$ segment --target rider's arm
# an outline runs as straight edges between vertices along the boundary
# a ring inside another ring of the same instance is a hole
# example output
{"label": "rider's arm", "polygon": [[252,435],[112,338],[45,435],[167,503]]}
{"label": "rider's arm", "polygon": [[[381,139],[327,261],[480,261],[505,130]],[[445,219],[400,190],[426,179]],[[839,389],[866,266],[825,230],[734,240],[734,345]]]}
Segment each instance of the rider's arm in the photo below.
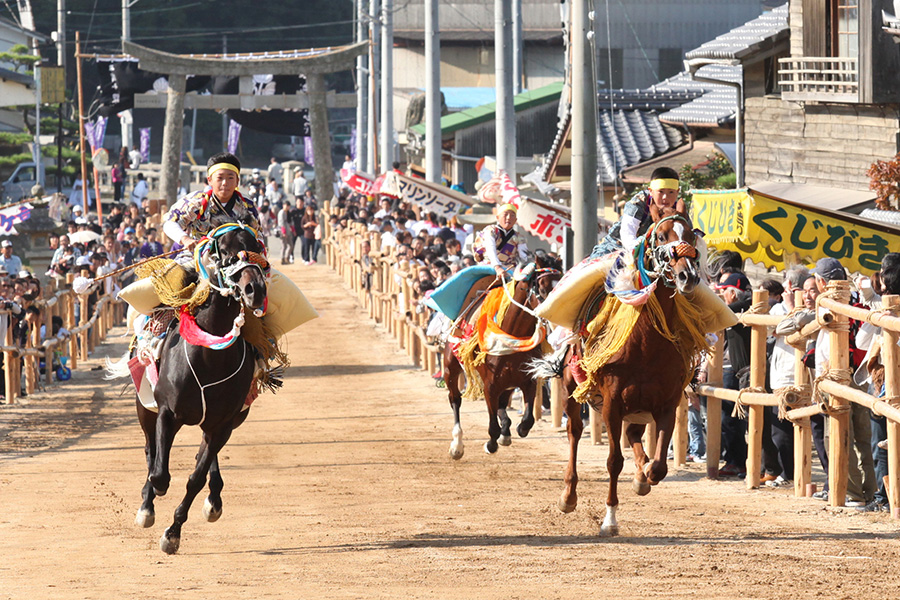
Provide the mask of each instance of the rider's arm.
{"label": "rider's arm", "polygon": [[623,248],[629,251],[633,250],[640,240],[639,229],[641,224],[640,220],[628,214],[623,214],[621,218],[620,234],[620,238]]}
{"label": "rider's arm", "polygon": [[186,246],[191,237],[189,232],[191,228],[191,224],[196,220],[201,208],[202,198],[201,194],[191,194],[174,203],[164,218],[163,231],[171,240]]}
{"label": "rider's arm", "polygon": [[497,237],[499,227],[492,225],[485,228],[482,234],[484,249],[484,256],[488,264],[493,267],[502,266],[497,253]]}
{"label": "rider's arm", "polygon": [[189,235],[176,221],[166,221],[163,226],[163,231],[173,242],[181,243],[184,238]]}

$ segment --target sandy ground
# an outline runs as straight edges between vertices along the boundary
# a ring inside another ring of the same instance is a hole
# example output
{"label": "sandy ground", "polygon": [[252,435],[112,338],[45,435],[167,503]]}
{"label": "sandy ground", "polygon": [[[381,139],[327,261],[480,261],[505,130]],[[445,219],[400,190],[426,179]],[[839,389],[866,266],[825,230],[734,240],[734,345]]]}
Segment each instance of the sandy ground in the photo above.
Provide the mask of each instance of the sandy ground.
{"label": "sandy ground", "polygon": [[[822,502],[793,498],[785,489],[746,491],[740,481],[707,481],[699,464],[676,470],[647,497],[636,498],[627,482],[621,494],[620,538],[599,538],[606,492],[605,447],[581,443],[580,507],[566,516],[556,509],[567,451],[566,436],[542,420],[529,436],[489,457],[483,452],[487,421],[481,402],[463,405],[468,453],[457,463],[447,457],[452,419],[445,395],[424,372],[414,370],[386,335],[371,324],[335,274],[322,265],[286,267],[322,315],[288,336],[292,365],[284,391],[261,397],[222,453],[224,516],[216,523],[204,522],[198,501],[184,529],[180,552],[172,557],[159,551],[158,540],[181,496],[199,438],[196,429],[183,429],[175,443],[170,494],[157,500],[157,524],[148,530],[133,525],[145,472],[142,440],[129,391],[101,380],[101,371],[77,371],[74,381],[0,409],[0,599],[137,598],[547,598],[895,598],[900,580],[891,570],[900,557],[899,525],[884,515],[827,509]],[[119,329],[89,363],[99,367],[101,354],[119,355],[125,346]]]}

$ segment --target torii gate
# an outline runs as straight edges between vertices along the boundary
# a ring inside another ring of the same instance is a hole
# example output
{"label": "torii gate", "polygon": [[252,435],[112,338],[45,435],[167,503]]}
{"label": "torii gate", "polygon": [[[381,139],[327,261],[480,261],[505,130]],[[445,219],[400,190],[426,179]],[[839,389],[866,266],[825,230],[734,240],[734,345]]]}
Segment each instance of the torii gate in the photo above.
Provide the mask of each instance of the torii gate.
{"label": "torii gate", "polygon": [[[330,95],[325,92],[324,74],[354,69],[356,57],[368,51],[368,41],[334,48],[223,55],[177,55],[155,50],[123,40],[123,52],[138,59],[141,70],[167,74],[168,80],[160,189],[168,203],[172,203],[177,196],[177,181],[179,177],[187,75],[224,76],[239,76],[239,95],[188,95],[188,107],[221,109],[238,108],[249,110],[265,108],[289,109],[308,109],[315,162],[314,167],[317,196],[322,200],[330,198],[333,192],[333,170],[327,110],[328,106],[355,107],[355,95]],[[300,92],[294,95],[252,95],[253,76],[257,74],[288,75],[305,75],[308,93]],[[140,96],[135,96],[135,107],[141,107]]]}

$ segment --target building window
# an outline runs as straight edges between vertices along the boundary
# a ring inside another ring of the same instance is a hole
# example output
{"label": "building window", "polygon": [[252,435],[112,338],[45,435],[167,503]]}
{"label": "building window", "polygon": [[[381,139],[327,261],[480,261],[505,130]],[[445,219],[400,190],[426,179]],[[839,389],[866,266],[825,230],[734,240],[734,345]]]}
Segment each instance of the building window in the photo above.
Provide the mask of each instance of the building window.
{"label": "building window", "polygon": [[681,48],[659,48],[658,76],[661,81],[679,73],[683,70],[683,54]]}
{"label": "building window", "polygon": [[598,48],[597,73],[597,77],[600,87],[604,88],[621,89],[623,86],[623,49],[614,49]]}
{"label": "building window", "polygon": [[828,21],[829,29],[830,55],[835,57],[848,58],[858,58],[859,40],[859,0],[829,0],[829,16]]}

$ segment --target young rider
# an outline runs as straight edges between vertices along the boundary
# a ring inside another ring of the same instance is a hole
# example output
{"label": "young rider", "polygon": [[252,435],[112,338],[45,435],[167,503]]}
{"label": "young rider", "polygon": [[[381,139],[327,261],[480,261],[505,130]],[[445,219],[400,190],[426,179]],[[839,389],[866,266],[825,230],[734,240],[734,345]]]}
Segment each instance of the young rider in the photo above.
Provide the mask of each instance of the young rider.
{"label": "young rider", "polygon": [[480,233],[480,247],[476,247],[475,251],[476,257],[480,256],[482,261],[493,267],[498,276],[507,277],[519,262],[526,262],[528,249],[525,240],[516,232],[517,212],[516,206],[508,203],[500,206],[497,210],[497,223],[489,225]]}

